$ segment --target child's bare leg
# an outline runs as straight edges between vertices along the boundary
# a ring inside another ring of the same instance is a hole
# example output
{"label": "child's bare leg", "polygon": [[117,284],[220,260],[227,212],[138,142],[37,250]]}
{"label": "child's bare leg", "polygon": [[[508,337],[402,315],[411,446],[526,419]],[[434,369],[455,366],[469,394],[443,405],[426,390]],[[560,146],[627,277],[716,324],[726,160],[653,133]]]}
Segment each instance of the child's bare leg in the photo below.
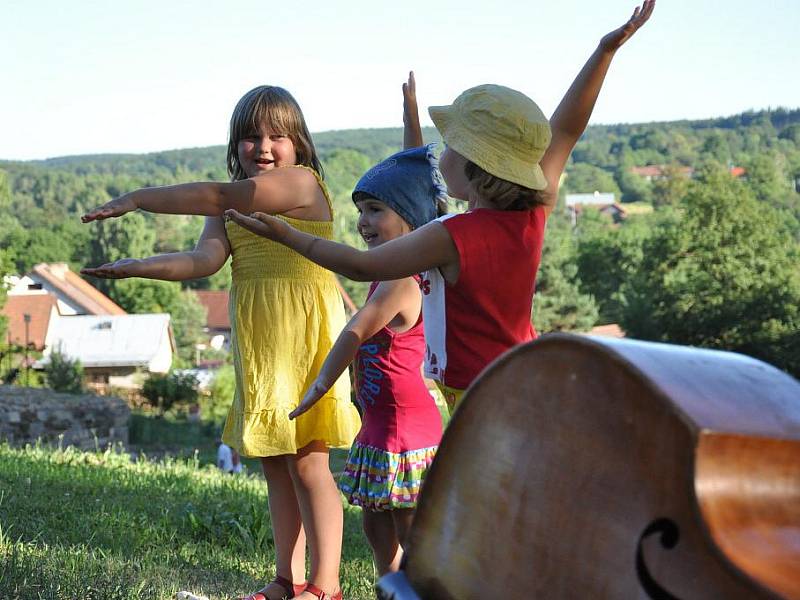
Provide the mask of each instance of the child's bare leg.
{"label": "child's bare leg", "polygon": [[375,511],[364,509],[362,513],[364,531],[373,551],[375,566],[379,576],[398,570],[402,556],[402,549],[396,533],[395,526],[391,511]]}
{"label": "child's bare leg", "polygon": [[[310,563],[309,581],[327,593],[332,594],[339,590],[339,578],[343,525],[343,512],[341,498],[330,470],[328,449],[322,441],[315,441],[297,451],[294,460],[290,460],[290,470],[294,483],[309,547]],[[303,600],[312,600],[313,596],[309,592],[297,596]]]}
{"label": "child's bare leg", "polygon": [[[262,469],[267,481],[269,506],[276,556],[276,574],[296,583],[305,582],[305,554],[306,536],[302,525],[299,505],[289,467],[287,456],[280,456],[261,458]],[[282,598],[285,593],[283,588],[275,584],[268,587],[267,591],[270,598]]]}
{"label": "child's bare leg", "polygon": [[414,509],[396,509],[391,511],[395,532],[401,546],[405,549],[406,545],[407,535],[413,521],[414,513]]}

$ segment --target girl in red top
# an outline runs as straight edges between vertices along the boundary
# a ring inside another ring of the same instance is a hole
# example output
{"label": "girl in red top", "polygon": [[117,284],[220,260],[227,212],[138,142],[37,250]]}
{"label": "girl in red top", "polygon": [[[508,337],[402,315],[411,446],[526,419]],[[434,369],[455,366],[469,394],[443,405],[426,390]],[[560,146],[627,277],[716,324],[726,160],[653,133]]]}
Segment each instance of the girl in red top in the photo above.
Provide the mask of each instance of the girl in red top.
{"label": "girl in red top", "polygon": [[232,212],[229,216],[251,231],[287,245],[316,263],[355,280],[391,280],[423,272],[424,315],[428,350],[426,372],[443,383],[448,401],[454,404],[480,371],[508,348],[536,337],[530,321],[535,279],[541,255],[545,222],[557,199],[559,180],[569,155],[585,129],[614,54],[650,17],[656,0],[646,0],[623,26],[604,36],[549,120],[534,102],[521,93],[501,86],[483,85],[464,91],[451,106],[430,107],[430,114],[446,145],[439,164],[450,195],[468,202],[468,213],[442,218],[373,251],[364,252],[298,232],[281,221],[257,212],[248,217]]}
{"label": "girl in red top", "polygon": [[[379,575],[398,570],[402,553],[401,543],[410,524],[420,487],[432,462],[442,434],[441,416],[423,380],[421,371],[425,350],[421,310],[420,277],[416,276],[372,283],[366,303],[343,330],[326,359],[316,380],[312,383],[298,407],[289,416],[294,418],[308,410],[326,393],[350,363],[354,361],[357,399],[362,411],[362,426],[350,451],[338,485],[350,503],[362,507],[364,530],[372,548]],[[435,219],[446,195],[429,147],[418,147],[395,154],[370,169],[356,185],[352,196],[360,214],[358,228],[370,251]]]}

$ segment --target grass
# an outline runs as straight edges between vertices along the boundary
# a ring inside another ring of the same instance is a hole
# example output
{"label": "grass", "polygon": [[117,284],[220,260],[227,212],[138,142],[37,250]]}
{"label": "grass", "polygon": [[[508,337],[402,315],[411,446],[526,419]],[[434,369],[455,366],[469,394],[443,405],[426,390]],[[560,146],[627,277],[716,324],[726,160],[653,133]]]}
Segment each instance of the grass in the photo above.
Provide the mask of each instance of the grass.
{"label": "grass", "polygon": [[[0,444],[0,598],[109,600],[167,599],[183,588],[216,600],[252,592],[273,576],[274,554],[266,505],[266,486],[260,476],[236,477],[222,474],[209,464],[202,465],[198,457],[133,461],[125,452],[83,452],[72,449],[51,449],[39,446],[16,449]],[[371,554],[362,533],[358,508],[346,507],[341,579],[345,597],[352,600],[374,598]]]}

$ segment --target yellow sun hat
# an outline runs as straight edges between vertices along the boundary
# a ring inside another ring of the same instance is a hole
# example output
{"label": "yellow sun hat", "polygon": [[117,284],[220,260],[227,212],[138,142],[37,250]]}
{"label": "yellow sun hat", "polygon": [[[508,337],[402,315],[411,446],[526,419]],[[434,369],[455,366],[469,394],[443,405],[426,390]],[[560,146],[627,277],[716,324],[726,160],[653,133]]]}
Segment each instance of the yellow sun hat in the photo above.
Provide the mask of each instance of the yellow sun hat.
{"label": "yellow sun hat", "polygon": [[513,89],[498,85],[484,84],[469,89],[460,94],[450,106],[430,106],[429,113],[446,145],[494,176],[536,190],[544,190],[548,183],[539,164],[551,140],[551,131],[549,121],[537,104],[525,95]]}

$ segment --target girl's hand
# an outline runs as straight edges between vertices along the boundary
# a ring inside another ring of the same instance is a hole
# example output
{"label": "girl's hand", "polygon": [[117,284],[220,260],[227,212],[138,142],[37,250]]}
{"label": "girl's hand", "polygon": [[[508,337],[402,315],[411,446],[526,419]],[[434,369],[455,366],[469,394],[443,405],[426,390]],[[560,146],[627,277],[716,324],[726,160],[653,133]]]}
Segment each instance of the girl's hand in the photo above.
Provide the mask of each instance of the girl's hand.
{"label": "girl's hand", "polygon": [[641,7],[636,7],[630,19],[621,27],[609,33],[602,38],[600,42],[600,47],[607,52],[614,52],[622,46],[651,16],[655,5],[655,0],[645,0]]}
{"label": "girl's hand", "polygon": [[311,409],[324,395],[330,388],[318,379],[314,381],[314,382],[306,392],[298,407],[289,414],[289,419],[294,419]]}
{"label": "girl's hand", "polygon": [[259,212],[253,213],[249,216],[244,215],[235,210],[231,209],[225,211],[224,215],[226,219],[236,223],[255,234],[275,241],[280,242],[287,236],[291,228],[286,222],[276,217]]}
{"label": "girl's hand", "polygon": [[407,82],[402,84],[403,98],[403,104],[404,142],[404,149],[419,147],[424,144],[422,136],[419,118],[415,82],[414,72],[410,70]]}
{"label": "girl's hand", "polygon": [[130,194],[125,194],[107,203],[88,212],[81,217],[81,222],[86,223],[97,220],[103,220],[109,218],[122,216],[126,213],[136,210],[138,207],[133,200]]}
{"label": "girl's hand", "polygon": [[107,263],[97,267],[87,267],[80,270],[81,274],[104,279],[120,279],[138,276],[138,267],[142,265],[142,261],[138,259],[124,258],[111,263]]}

